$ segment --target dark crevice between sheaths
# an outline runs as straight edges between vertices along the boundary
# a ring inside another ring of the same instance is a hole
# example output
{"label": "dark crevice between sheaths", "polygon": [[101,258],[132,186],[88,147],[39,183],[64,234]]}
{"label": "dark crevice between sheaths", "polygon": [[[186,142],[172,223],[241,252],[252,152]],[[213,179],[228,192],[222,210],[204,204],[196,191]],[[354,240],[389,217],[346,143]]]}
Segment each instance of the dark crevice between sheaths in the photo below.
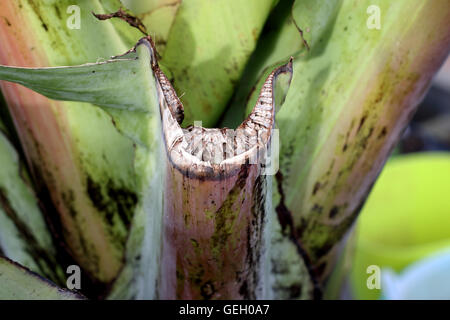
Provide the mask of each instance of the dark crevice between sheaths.
{"label": "dark crevice between sheaths", "polygon": [[[0,134],[2,134],[14,148],[18,155],[20,159],[26,159],[24,151],[18,134],[16,129],[10,112],[0,90],[0,121],[4,126],[4,130],[0,127]],[[21,163],[23,162],[18,162]]]}
{"label": "dark crevice between sheaths", "polygon": [[319,278],[315,270],[314,270],[312,262],[306,250],[302,246],[298,239],[295,231],[293,219],[292,214],[285,204],[285,196],[282,184],[283,182],[283,176],[280,170],[276,174],[276,179],[277,183],[278,191],[280,195],[280,201],[276,209],[278,219],[282,228],[283,232],[287,232],[286,231],[289,226],[289,239],[293,242],[296,247],[298,252],[302,258],[304,262],[308,272],[311,280],[314,286],[313,293],[313,300],[321,300],[323,295],[323,291],[318,278]]}
{"label": "dark crevice between sheaths", "polygon": [[16,212],[11,205],[8,199],[4,190],[0,188],[0,204],[6,214],[11,220],[14,224],[20,233],[23,238],[26,242],[26,250],[33,258],[33,259],[39,267],[40,271],[47,277],[51,279],[61,285],[63,285],[62,279],[58,279],[57,274],[50,274],[45,272],[46,269],[55,270],[55,265],[58,263],[55,261],[55,257],[50,256],[39,244],[37,240],[29,228],[20,218]]}
{"label": "dark crevice between sheaths", "polygon": [[[64,273],[66,266],[77,264],[70,252],[64,241],[61,237],[63,228],[59,218],[58,212],[51,199],[50,192],[45,183],[41,172],[36,164],[20,161],[18,173],[23,182],[31,189],[35,191],[35,197],[38,206],[43,215],[46,225],[50,232],[52,243],[56,250],[56,254],[52,257],[47,254],[43,248],[40,248],[34,236],[26,224],[21,221],[6,196],[6,192],[0,188],[0,205],[8,216],[12,221],[22,236],[27,242],[27,252],[33,257],[41,272],[61,286],[65,286],[65,279],[59,279],[56,273],[52,275],[47,274],[43,271],[42,260],[50,267],[56,264],[62,267]],[[16,131],[12,130],[6,132],[0,131],[8,141],[15,149],[20,159],[27,159]],[[4,116],[2,119],[7,119],[7,123],[13,124],[8,108],[3,108],[7,111],[0,112]],[[36,149],[40,156],[40,150],[39,145],[35,142]],[[0,249],[0,255],[5,256],[3,251]],[[95,287],[92,285],[84,286],[82,287]]]}
{"label": "dark crevice between sheaths", "polygon": [[81,290],[82,294],[89,298],[96,299],[104,295],[107,285],[98,281],[76,261],[74,254],[65,241],[63,236],[66,230],[62,223],[59,212],[52,199],[50,190],[45,182],[44,176],[38,168],[38,166],[32,164],[30,172],[31,172],[36,192],[36,197],[39,207],[43,213],[53,241],[53,243],[56,249],[56,255],[55,259],[65,272],[67,267],[71,265],[78,265],[81,269]]}
{"label": "dark crevice between sheaths", "polygon": [[255,293],[258,289],[258,285],[260,280],[259,276],[261,273],[261,261],[262,257],[261,253],[264,251],[263,237],[266,221],[266,212],[265,208],[266,196],[266,185],[267,181],[264,175],[259,175],[256,179],[253,188],[253,205],[251,211],[252,212],[251,219],[251,226],[254,228],[250,231],[258,237],[251,239],[251,233],[247,230],[247,244],[248,248],[246,260],[248,265],[256,267],[251,268],[249,275],[247,277],[247,281],[251,284],[253,295],[248,298],[257,299]]}

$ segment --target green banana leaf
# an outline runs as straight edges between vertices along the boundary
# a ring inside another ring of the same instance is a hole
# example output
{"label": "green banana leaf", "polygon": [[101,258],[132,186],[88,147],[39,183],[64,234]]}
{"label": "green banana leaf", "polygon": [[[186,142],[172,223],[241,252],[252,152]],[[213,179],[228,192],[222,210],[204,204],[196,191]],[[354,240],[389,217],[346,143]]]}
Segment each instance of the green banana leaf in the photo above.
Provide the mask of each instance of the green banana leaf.
{"label": "green banana leaf", "polygon": [[2,170],[0,170],[0,249],[2,254],[47,278],[59,284],[64,283],[65,279],[62,268],[57,259],[57,251],[43,214],[38,205],[38,201],[31,187],[27,171],[5,132],[6,128],[0,120],[0,162]]}
{"label": "green banana leaf", "polygon": [[7,300],[11,299],[18,300],[76,300],[85,299],[82,295],[63,289],[59,288],[54,284],[14,262],[10,260],[0,257],[0,300]]}

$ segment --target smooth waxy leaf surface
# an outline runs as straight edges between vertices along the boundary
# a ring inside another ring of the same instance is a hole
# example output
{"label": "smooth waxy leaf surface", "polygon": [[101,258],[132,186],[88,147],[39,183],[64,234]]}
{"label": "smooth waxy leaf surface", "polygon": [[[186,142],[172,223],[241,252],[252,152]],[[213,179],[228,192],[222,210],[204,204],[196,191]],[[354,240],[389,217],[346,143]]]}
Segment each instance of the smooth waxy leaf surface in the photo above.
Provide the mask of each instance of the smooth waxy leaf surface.
{"label": "smooth waxy leaf surface", "polygon": [[68,290],[59,288],[52,283],[31,272],[25,268],[7,259],[0,257],[0,300],[78,300],[84,297]]}
{"label": "smooth waxy leaf surface", "polygon": [[[147,51],[139,58],[133,53],[129,54],[130,58],[120,58],[103,62],[70,67],[38,68],[19,68],[0,66],[0,79],[21,84],[52,99],[70,101],[78,101],[91,103],[105,108],[113,114],[118,126],[127,135],[135,138],[135,142],[142,144],[150,143],[147,141],[139,141],[146,135],[145,130],[146,126],[120,126],[124,122],[133,121],[138,124],[140,119],[148,119],[149,114],[154,113],[154,106],[158,104],[154,84],[150,84],[153,78],[150,62],[149,50],[143,49]],[[134,117],[121,113],[124,110],[135,113]]]}

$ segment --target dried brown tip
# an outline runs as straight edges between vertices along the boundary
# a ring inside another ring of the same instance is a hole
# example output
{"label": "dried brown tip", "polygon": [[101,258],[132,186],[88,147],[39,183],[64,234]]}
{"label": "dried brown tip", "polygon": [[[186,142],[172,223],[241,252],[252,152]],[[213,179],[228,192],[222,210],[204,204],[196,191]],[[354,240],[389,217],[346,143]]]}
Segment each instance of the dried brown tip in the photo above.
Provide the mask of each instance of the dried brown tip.
{"label": "dried brown tip", "polygon": [[150,52],[151,58],[151,66],[156,78],[163,97],[168,107],[177,123],[180,124],[184,121],[184,108],[172,85],[166,76],[160,68],[158,63],[157,54],[157,50],[150,35],[140,39],[135,48],[131,49],[133,50],[140,45],[144,45],[148,47]]}
{"label": "dried brown tip", "polygon": [[276,80],[279,75],[284,73],[288,73],[292,76],[293,70],[292,68],[293,60],[291,56],[288,63],[277,68],[268,76],[261,90],[256,104],[252,111],[243,123],[238,128],[245,128],[248,130],[270,131],[274,125],[275,113],[274,86]]}
{"label": "dried brown tip", "polygon": [[126,22],[131,26],[135,28],[136,28],[143,33],[143,34],[148,35],[147,29],[140,19],[126,12],[121,8],[116,12],[108,14],[97,14],[93,12],[92,13],[97,19],[102,20],[106,20],[114,18],[118,18]]}

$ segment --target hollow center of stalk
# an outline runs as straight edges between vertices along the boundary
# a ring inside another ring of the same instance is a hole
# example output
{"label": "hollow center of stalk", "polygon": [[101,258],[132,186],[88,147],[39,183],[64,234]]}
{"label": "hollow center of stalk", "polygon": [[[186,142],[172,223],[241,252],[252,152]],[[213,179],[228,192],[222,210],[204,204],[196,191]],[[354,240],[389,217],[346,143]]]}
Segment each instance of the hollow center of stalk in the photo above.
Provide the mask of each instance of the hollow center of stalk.
{"label": "hollow center of stalk", "polygon": [[246,123],[237,129],[221,128],[223,129],[213,128],[206,128],[199,126],[191,126],[183,130],[186,143],[184,148],[186,152],[194,156],[200,160],[214,164],[220,164],[222,161],[230,159],[247,151],[258,145],[264,148],[267,142],[265,139],[268,133],[268,129],[264,126],[251,121]]}

